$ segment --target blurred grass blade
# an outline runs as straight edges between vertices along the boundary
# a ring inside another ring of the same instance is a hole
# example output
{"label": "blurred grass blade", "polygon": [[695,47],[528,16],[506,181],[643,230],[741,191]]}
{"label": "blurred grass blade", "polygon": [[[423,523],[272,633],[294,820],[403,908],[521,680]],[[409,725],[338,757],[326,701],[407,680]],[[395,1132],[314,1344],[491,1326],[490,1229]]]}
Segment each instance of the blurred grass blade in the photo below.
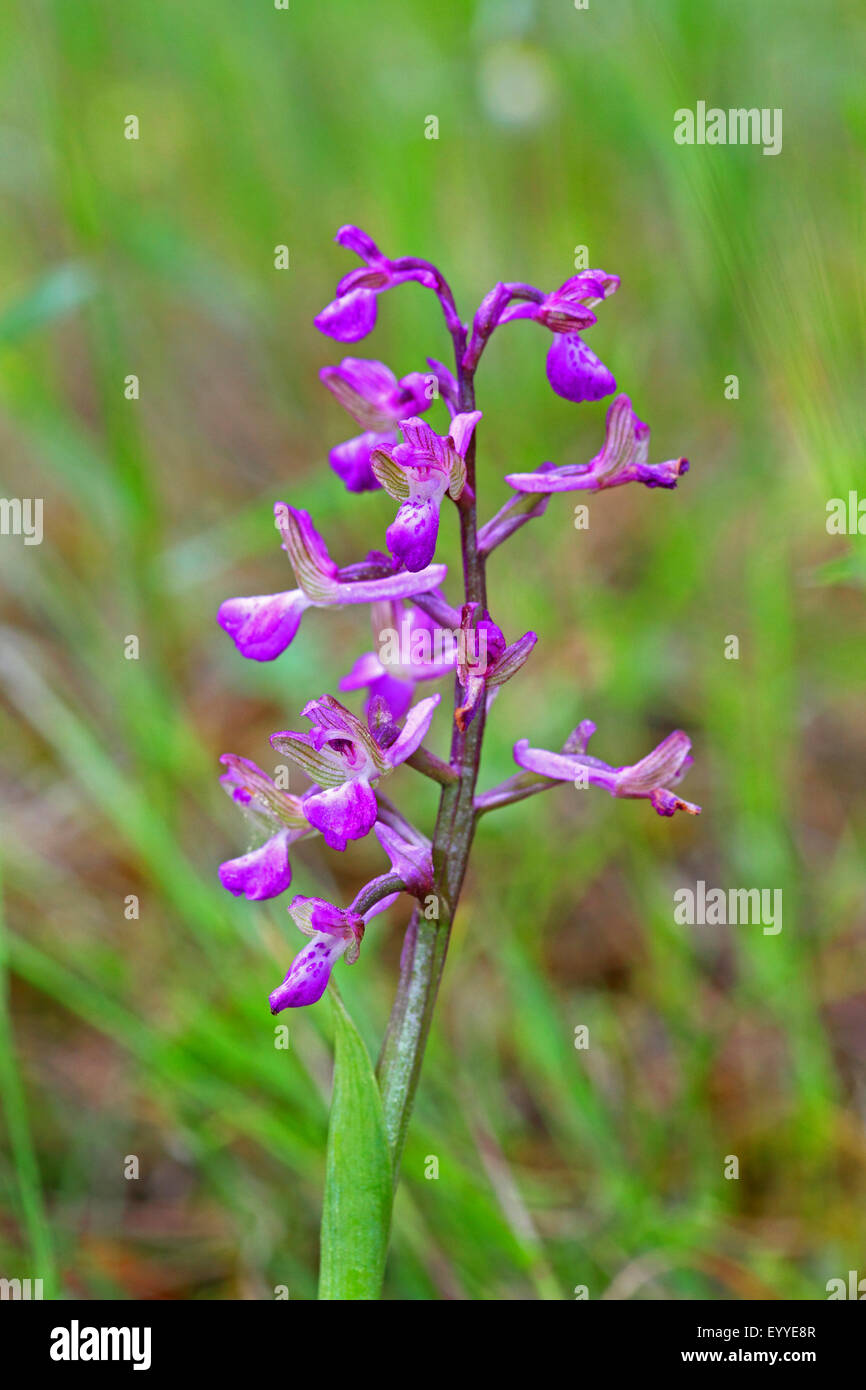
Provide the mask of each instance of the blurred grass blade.
{"label": "blurred grass blade", "polygon": [[27,292],[0,312],[0,345],[7,345],[73,311],[93,295],[97,285],[90,271],[84,265],[69,263],[54,268],[41,277]]}
{"label": "blurred grass blade", "polygon": [[2,873],[0,873],[0,1112],[5,1118],[16,1175],[24,1226],[28,1235],[32,1265],[23,1277],[42,1279],[48,1299],[56,1296],[56,1274],[51,1227],[43,1196],[39,1165],[29,1123],[27,1101],[17,1059],[17,1051],[9,1012],[6,934],[3,901]]}
{"label": "blurred grass blade", "polygon": [[380,1095],[364,1043],[333,985],[330,991],[335,1013],[335,1061],[334,1086],[329,1126],[322,1228],[319,1298],[323,1300],[376,1300],[380,1294],[389,1237],[392,1197],[392,1171]]}

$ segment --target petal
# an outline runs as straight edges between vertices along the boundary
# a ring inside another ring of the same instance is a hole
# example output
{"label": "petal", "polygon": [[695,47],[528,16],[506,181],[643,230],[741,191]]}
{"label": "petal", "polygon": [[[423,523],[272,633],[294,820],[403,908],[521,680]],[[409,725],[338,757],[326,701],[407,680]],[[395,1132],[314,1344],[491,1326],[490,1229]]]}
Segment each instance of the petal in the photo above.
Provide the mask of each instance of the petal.
{"label": "petal", "polygon": [[619,288],[620,276],[607,273],[599,269],[587,269],[573,276],[561,286],[557,293],[589,307],[594,307],[612,294]]}
{"label": "petal", "polygon": [[692,815],[701,814],[701,807],[677,797],[673,792],[663,788],[655,788],[649,794],[649,799],[656,812],[662,816],[672,816],[678,809]]}
{"label": "petal", "polygon": [[558,780],[573,782],[581,765],[577,760],[566,755],[530,747],[528,740],[524,739],[514,744],[513,754],[515,761],[523,768],[539,775]]}
{"label": "petal", "polygon": [[356,914],[353,919],[348,913],[323,898],[295,895],[288,907],[288,912],[299,929],[307,935],[312,936],[322,933],[331,936],[338,936],[351,927],[353,921],[358,921]]}
{"label": "petal", "polygon": [[425,569],[433,559],[439,528],[440,500],[437,496],[406,501],[400,507],[394,522],[387,530],[386,539],[391,552],[402,561],[410,572],[417,573]]}
{"label": "petal", "polygon": [[415,684],[413,680],[404,680],[386,673],[370,684],[370,700],[378,696],[384,699],[393,721],[398,721],[404,716],[410,705],[414,692]]}
{"label": "petal", "polygon": [[[311,904],[309,918],[310,924],[314,930],[324,932],[333,935],[343,931],[349,926],[349,914],[344,910],[337,907],[327,900],[315,898],[303,900]],[[299,900],[294,899],[289,911],[296,907]]]}
{"label": "petal", "polygon": [[504,480],[519,492],[525,494],[548,494],[578,490],[597,490],[599,485],[589,465],[569,466],[526,473],[508,474]]}
{"label": "petal", "polygon": [[[312,736],[314,746],[320,748],[326,740],[330,743],[336,738],[338,747],[348,742],[356,747],[355,753],[348,748],[340,748],[340,755],[348,769],[345,776],[360,775],[360,769],[357,764],[357,755],[376,758],[376,750],[367,724],[333,696],[325,694],[320,697],[310,701],[303,707],[302,714],[316,726]],[[385,764],[379,764],[379,771],[383,768]]]}
{"label": "petal", "polygon": [[368,234],[361,229],[351,224],[341,226],[334,238],[336,243],[352,251],[366,262],[376,261],[384,259],[377,245]]}
{"label": "petal", "polygon": [[300,799],[277,787],[273,779],[264,773],[253,761],[228,752],[220,757],[220,763],[228,769],[218,778],[224,789],[245,812],[263,820],[266,826],[270,821],[272,827],[275,822],[279,827],[304,828],[306,823],[301,811]]}
{"label": "petal", "polygon": [[377,483],[395,500],[402,502],[408,499],[410,490],[407,470],[393,458],[394,447],[373,447],[369,460],[370,469]]}
{"label": "petal", "polygon": [[498,626],[485,611],[475,625],[475,638],[470,637],[471,628],[471,619],[465,625],[463,654],[469,668],[478,667],[478,674],[487,676],[503,657],[506,651],[507,645],[504,635]]}
{"label": "petal", "polygon": [[670,734],[650,753],[636,764],[620,768],[616,780],[616,795],[641,795],[662,787],[679,774],[690,753],[691,741],[683,731],[677,730]]}
{"label": "petal", "polygon": [[334,596],[337,586],[338,567],[331,559],[323,539],[314,526],[308,512],[277,501],[274,507],[275,524],[281,535],[285,549],[299,585],[312,603],[328,604],[335,601]]}
{"label": "petal", "polygon": [[436,396],[432,394],[431,381],[431,374],[413,372],[400,379],[398,384],[401,390],[403,398],[400,408],[400,413],[397,418],[400,422],[407,417],[416,415],[430,408]]}
{"label": "petal", "polygon": [[451,454],[451,465],[448,477],[448,492],[451,498],[456,501],[460,498],[466,483],[467,469],[464,457],[455,450]]}
{"label": "petal", "polygon": [[405,839],[390,827],[378,820],[375,826],[375,834],[390,860],[392,872],[396,873],[403,881],[408,889],[416,894],[429,891],[433,884],[433,869],[430,846],[426,844],[417,844]]}
{"label": "petal", "polygon": [[300,1007],[314,1003],[320,999],[326,988],[335,962],[345,951],[349,942],[349,937],[332,937],[318,932],[294,959],[284,981],[268,998],[272,1015],[288,1007]]}
{"label": "petal", "polygon": [[[543,514],[550,498],[542,493],[540,497],[528,500],[524,497],[519,495],[510,499],[491,520],[481,527],[478,533],[478,549],[483,554],[487,554],[527,522]],[[534,478],[540,475],[510,475],[515,477]]]}
{"label": "petal", "polygon": [[427,361],[437,381],[440,393],[447,403],[456,402],[457,394],[457,385],[455,377],[448,367],[434,359],[427,357]]}
{"label": "petal", "polygon": [[320,751],[314,744],[310,734],[284,731],[272,735],[270,741],[275,751],[290,758],[300,766],[307,775],[321,786],[326,788],[340,786],[345,779],[346,773],[341,760],[327,751]]}
{"label": "petal", "polygon": [[370,908],[364,913],[363,918],[365,925],[373,917],[383,912],[393,905],[400,897],[399,891],[380,899]]}
{"label": "petal", "polygon": [[401,421],[400,427],[405,443],[412,451],[420,456],[420,461],[443,461],[447,447],[444,438],[440,436],[425,422],[419,418],[412,416]]}
{"label": "petal", "polygon": [[580,778],[582,785],[595,785],[614,795],[617,770],[601,760],[586,755],[557,753],[529,747],[528,740],[522,740],[514,745],[514,758],[519,765],[539,775],[574,783]]}
{"label": "petal", "polygon": [[381,484],[371,468],[371,455],[374,448],[396,443],[396,434],[368,431],[334,447],[329,454],[330,466],[349,491],[357,493],[381,489]]}
{"label": "petal", "polygon": [[407,570],[375,580],[341,582],[338,587],[338,597],[336,601],[340,604],[371,603],[384,599],[405,598],[431,591],[441,584],[447,574],[447,566],[440,564],[432,564],[416,572]]}
{"label": "petal", "polygon": [[289,646],[297,631],[303,612],[311,605],[311,601],[301,590],[297,589],[276,594],[233,598],[225,601],[218,610],[217,621],[232,638],[241,654],[250,659],[261,661],[272,661]]}
{"label": "petal", "polygon": [[593,461],[591,466],[598,479],[607,479],[613,477],[633,459],[636,436],[635,427],[637,421],[628,396],[622,393],[609,405],[606,416],[606,432],[604,444],[600,452]]}
{"label": "petal", "polygon": [[501,314],[497,323],[501,325],[518,320],[527,319],[534,320],[538,319],[542,311],[542,303],[523,301],[509,305]]}
{"label": "petal", "polygon": [[521,669],[527,660],[537,641],[537,635],[533,632],[528,632],[505,650],[493,668],[487,675],[487,686],[495,686],[502,685]]}
{"label": "petal", "polygon": [[590,740],[596,731],[596,724],[591,720],[585,719],[571,732],[563,748],[564,753],[585,754]]}
{"label": "petal", "polygon": [[601,399],[616,389],[616,380],[608,369],[577,334],[559,334],[554,336],[547,357],[547,376],[552,389],[563,398],[575,402]]}
{"label": "petal", "polygon": [[375,823],[377,816],[377,804],[374,792],[366,779],[360,778],[304,799],[304,812],[311,825],[320,830],[329,846],[339,851],[344,851],[349,840],[361,839],[367,835]]}
{"label": "petal", "polygon": [[350,671],[339,681],[339,690],[344,691],[353,691],[370,686],[384,674],[384,669],[378,655],[374,652],[367,652],[357,659]]}
{"label": "petal", "polygon": [[461,457],[465,457],[466,452],[476,426],[482,417],[481,410],[456,415],[452,420],[449,427],[449,435],[457,452]]}
{"label": "petal", "polygon": [[679,477],[689,471],[690,464],[686,457],[673,460],[668,460],[658,464],[640,464],[635,467],[635,476],[636,480],[651,488],[660,487],[671,489],[676,487]]}
{"label": "petal", "polygon": [[434,712],[441,699],[439,693],[422,700],[411,709],[397,739],[386,752],[387,761],[393,767],[404,761],[416,750],[423,740],[430,726]]}
{"label": "petal", "polygon": [[354,342],[366,337],[375,325],[377,314],[376,294],[371,290],[362,288],[351,291],[328,304],[314,319],[315,326],[325,335],[342,342]]}
{"label": "petal", "polygon": [[222,886],[236,896],[244,895],[250,901],[269,899],[277,896],[287,889],[291,883],[292,875],[288,852],[289,836],[288,831],[280,831],[258,848],[238,858],[224,862],[219,869],[219,876]]}
{"label": "petal", "polygon": [[597,317],[592,310],[585,306],[552,297],[543,305],[538,307],[534,316],[542,324],[556,334],[574,335],[591,327],[597,322]]}
{"label": "petal", "polygon": [[399,403],[401,395],[395,375],[386,365],[376,360],[350,358],[342,359],[338,366],[327,366],[319,371],[320,379],[364,430],[389,430],[399,418]]}

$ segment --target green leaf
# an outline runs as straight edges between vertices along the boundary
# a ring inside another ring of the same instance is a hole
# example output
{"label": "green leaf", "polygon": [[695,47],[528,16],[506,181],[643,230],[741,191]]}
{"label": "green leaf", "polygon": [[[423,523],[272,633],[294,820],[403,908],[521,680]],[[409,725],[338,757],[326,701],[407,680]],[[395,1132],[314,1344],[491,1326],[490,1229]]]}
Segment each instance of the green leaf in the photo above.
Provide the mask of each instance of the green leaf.
{"label": "green leaf", "polygon": [[380,1294],[389,1237],[393,1188],[391,1157],[385,1131],[381,1097],[364,1043],[333,984],[329,991],[335,1014],[335,1071],[328,1139],[325,1192],[321,1232],[320,1300],[377,1300]]}

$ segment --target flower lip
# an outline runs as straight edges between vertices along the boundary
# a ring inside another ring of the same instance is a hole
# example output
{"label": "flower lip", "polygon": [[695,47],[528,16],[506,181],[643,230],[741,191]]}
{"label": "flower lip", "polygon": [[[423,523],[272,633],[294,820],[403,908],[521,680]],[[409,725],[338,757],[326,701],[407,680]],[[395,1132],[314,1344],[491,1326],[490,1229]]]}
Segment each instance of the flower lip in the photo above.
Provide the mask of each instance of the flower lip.
{"label": "flower lip", "polygon": [[323,309],[314,319],[315,326],[324,334],[342,342],[355,342],[367,336],[375,326],[377,315],[376,295],[372,288],[364,287],[355,287],[340,295]]}
{"label": "flower lip", "polygon": [[290,832],[284,829],[278,832],[257,849],[237,858],[221,863],[219,870],[219,878],[223,887],[237,897],[243,895],[248,901],[258,901],[270,899],[279,895],[291,885],[292,874],[288,851],[291,840]]}
{"label": "flower lip", "polygon": [[288,647],[296,635],[304,612],[311,602],[300,589],[275,594],[230,598],[221,604],[217,614],[217,622],[231,638],[243,656],[257,661],[272,661]]}
{"label": "flower lip", "polygon": [[334,964],[348,950],[349,936],[315,933],[308,943],[294,959],[282,984],[269,995],[270,1012],[275,1015],[286,1008],[303,1007],[316,1002],[322,997],[328,984]]}
{"label": "flower lip", "polygon": [[548,351],[546,368],[549,382],[555,393],[567,400],[577,403],[599,400],[616,390],[616,381],[613,375],[577,333],[556,333]]}

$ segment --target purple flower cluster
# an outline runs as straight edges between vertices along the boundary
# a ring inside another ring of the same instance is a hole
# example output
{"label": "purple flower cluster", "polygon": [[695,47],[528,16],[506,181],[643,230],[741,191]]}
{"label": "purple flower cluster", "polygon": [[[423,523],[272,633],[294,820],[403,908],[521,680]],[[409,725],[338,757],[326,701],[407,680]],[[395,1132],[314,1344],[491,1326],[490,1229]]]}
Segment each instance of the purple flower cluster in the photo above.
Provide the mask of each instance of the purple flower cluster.
{"label": "purple flower cluster", "polygon": [[[399,505],[384,538],[389,552],[372,551],[358,563],[340,568],[306,512],[279,501],[274,520],[297,585],[280,593],[230,598],[219,609],[218,620],[244,658],[271,662],[292,643],[307,609],[365,604],[369,607],[376,646],[359,656],[338,685],[342,693],[366,691],[364,719],[327,693],[302,709],[310,728],[273,733],[270,746],[300,769],[310,783],[299,796],[288,793],[254,763],[233,753],[224,755],[221,783],[252,825],[256,841],[250,851],[221,865],[219,878],[228,892],[254,900],[274,898],[291,885],[290,849],[297,840],[318,834],[337,852],[375,831],[390,868],[364,886],[346,910],[319,898],[294,897],[288,912],[309,940],[269,999],[273,1013],[320,999],[337,959],[357,960],[367,922],[403,892],[421,901],[434,894],[450,854],[467,854],[478,812],[526,795],[525,777],[601,787],[617,798],[646,798],[660,816],[701,810],[672,792],[691,762],[688,736],[676,730],[636,765],[614,766],[586,754],[594,724],[581,723],[559,753],[533,748],[525,738],[515,743],[514,758],[523,774],[501,788],[474,799],[483,719],[500,689],[525,664],[537,640],[531,631],[510,643],[487,609],[482,575],[485,556],[545,508],[552,493],[602,490],[631,482],[672,489],[689,467],[685,458],[649,463],[649,431],[622,393],[608,407],[604,443],[588,462],[507,474],[512,496],[488,524],[477,528],[474,462],[476,430],[483,414],[474,407],[474,373],[495,329],[524,318],[551,332],[546,374],[555,393],[571,402],[595,401],[616,392],[616,380],[580,336],[597,321],[594,311],[619,288],[619,278],[600,270],[583,270],[549,293],[523,283],[499,283],[484,297],[470,326],[460,320],[450,288],[434,264],[412,257],[389,259],[361,229],[344,226],[335,239],[363,262],[339,281],[335,298],[314,320],[322,333],[342,343],[357,343],[374,329],[381,293],[411,281],[436,294],[455,348],[455,374],[435,360],[401,378],[377,360],[348,357],[321,370],[319,378],[362,431],[330,450],[330,466],[351,493],[382,489]],[[456,808],[450,843],[426,840],[379,791],[381,780],[407,763],[438,782]],[[451,606],[442,589],[448,570],[434,559],[447,498],[459,516],[464,563],[464,592],[459,609]],[[437,692],[413,703],[416,685],[455,676],[451,761],[443,762],[423,746],[441,696]],[[439,433],[420,417],[440,400],[448,411],[447,428]],[[462,805],[469,794],[469,834],[456,834]]]}

